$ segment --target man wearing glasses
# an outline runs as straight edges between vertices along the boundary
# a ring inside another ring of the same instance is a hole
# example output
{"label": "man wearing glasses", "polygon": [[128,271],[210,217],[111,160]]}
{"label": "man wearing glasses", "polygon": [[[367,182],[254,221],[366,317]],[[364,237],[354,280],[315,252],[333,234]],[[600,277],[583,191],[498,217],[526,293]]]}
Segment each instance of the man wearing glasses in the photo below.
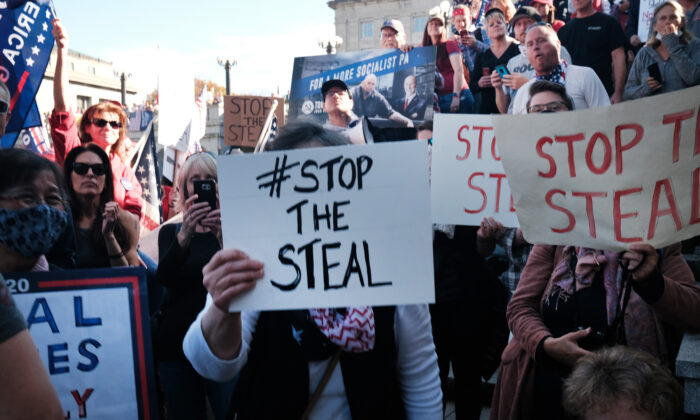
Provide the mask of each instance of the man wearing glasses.
{"label": "man wearing glasses", "polygon": [[406,34],[403,25],[399,20],[393,19],[388,19],[383,24],[381,28],[380,43],[382,49],[403,49],[406,44]]}
{"label": "man wearing glasses", "polygon": [[513,101],[513,114],[526,114],[528,110],[527,105],[530,98],[530,86],[538,80],[543,80],[561,84],[572,98],[576,110],[610,105],[609,97],[602,83],[596,74],[591,68],[571,65],[560,59],[560,52],[561,46],[556,33],[551,26],[545,23],[539,23],[531,26],[526,30],[525,45],[528,59],[535,71],[535,77],[519,89]]}

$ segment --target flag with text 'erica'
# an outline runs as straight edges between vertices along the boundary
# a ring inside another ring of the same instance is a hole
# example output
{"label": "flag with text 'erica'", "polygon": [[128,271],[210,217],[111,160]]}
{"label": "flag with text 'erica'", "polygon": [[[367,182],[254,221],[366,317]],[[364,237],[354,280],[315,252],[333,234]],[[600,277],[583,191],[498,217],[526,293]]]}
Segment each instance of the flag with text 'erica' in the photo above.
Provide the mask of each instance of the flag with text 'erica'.
{"label": "flag with text 'erica'", "polygon": [[153,123],[149,128],[150,132],[146,141],[141,143],[138,158],[135,165],[132,169],[142,189],[142,206],[141,233],[142,236],[150,232],[160,225],[162,221],[161,199],[156,150],[156,146]]}
{"label": "flag with text 'erica'", "polygon": [[52,1],[48,0],[16,1],[0,1],[0,77],[9,88],[11,97],[9,106],[11,118],[1,142],[3,148],[13,147],[21,129],[41,124],[40,118],[27,118],[31,114],[36,114],[35,97],[43,78],[54,42],[52,34],[52,20],[55,15]]}

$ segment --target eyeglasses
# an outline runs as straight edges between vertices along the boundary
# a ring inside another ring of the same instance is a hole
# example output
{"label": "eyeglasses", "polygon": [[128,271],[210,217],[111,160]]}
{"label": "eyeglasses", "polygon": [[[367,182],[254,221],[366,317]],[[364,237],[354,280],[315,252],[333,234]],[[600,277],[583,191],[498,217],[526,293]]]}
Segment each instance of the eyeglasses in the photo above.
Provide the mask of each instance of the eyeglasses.
{"label": "eyeglasses", "polygon": [[101,176],[105,175],[105,168],[103,164],[92,164],[92,165],[84,163],[74,162],[72,165],[72,169],[77,175],[83,176],[87,174],[88,170],[92,170],[92,173],[96,176]]}
{"label": "eyeglasses", "polygon": [[92,119],[91,122],[94,125],[100,128],[104,128],[108,123],[112,129],[118,129],[122,127],[122,125],[120,121],[108,121],[104,119],[99,118],[97,119]]}
{"label": "eyeglasses", "polygon": [[7,112],[9,108],[9,104],[7,102],[1,101],[0,102],[0,114],[3,114]]}
{"label": "eyeglasses", "polygon": [[38,206],[42,204],[46,204],[52,207],[63,207],[64,201],[61,195],[57,193],[50,194],[50,195],[43,198],[43,199],[32,193],[26,192],[21,192],[16,195],[0,196],[0,200],[13,200],[25,208]]}
{"label": "eyeglasses", "polygon": [[562,102],[558,101],[554,101],[546,104],[542,104],[534,105],[528,108],[528,113],[534,113],[555,112],[562,111],[568,109],[566,105]]}

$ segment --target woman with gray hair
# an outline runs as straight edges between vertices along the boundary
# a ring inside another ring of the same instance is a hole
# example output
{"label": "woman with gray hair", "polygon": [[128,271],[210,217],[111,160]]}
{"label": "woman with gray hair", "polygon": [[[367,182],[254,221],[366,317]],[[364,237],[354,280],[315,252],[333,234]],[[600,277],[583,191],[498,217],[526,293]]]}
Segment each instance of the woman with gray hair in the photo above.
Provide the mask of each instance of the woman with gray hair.
{"label": "woman with gray hair", "polygon": [[623,99],[637,99],[659,93],[669,92],[694,86],[700,83],[700,42],[686,27],[686,17],[682,6],[674,0],[670,0],[663,3],[655,8],[652,23],[652,34],[646,44],[637,55],[630,71],[623,95]]}

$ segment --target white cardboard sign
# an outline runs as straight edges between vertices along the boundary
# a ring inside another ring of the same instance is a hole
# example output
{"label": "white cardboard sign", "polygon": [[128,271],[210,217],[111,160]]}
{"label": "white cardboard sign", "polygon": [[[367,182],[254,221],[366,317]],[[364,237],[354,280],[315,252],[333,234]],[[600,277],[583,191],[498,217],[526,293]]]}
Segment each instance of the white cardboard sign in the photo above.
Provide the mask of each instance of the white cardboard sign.
{"label": "white cardboard sign", "polygon": [[414,142],[304,149],[248,155],[218,156],[219,191],[222,216],[224,247],[243,249],[250,257],[264,262],[265,276],[252,291],[233,302],[229,310],[267,310],[423,303],[434,301],[433,264],[429,197],[427,144]]}
{"label": "white cardboard sign", "polygon": [[512,188],[519,221],[528,242],[561,245],[577,245],[600,249],[623,250],[633,243],[647,243],[659,248],[700,234],[700,114],[699,110],[700,86],[607,107],[562,113],[515,116],[494,116],[494,124],[502,154],[503,163]]}
{"label": "white cardboard sign", "polygon": [[511,196],[510,190],[495,141],[491,115],[473,115],[435,114],[434,123],[431,174],[431,193],[432,215],[434,223],[478,226],[484,217],[493,217],[507,227],[517,227],[518,223]]}
{"label": "white cardboard sign", "polygon": [[654,9],[660,4],[663,3],[663,0],[640,0],[639,6],[638,27],[637,35],[643,43],[647,41],[651,33],[653,16]]}

